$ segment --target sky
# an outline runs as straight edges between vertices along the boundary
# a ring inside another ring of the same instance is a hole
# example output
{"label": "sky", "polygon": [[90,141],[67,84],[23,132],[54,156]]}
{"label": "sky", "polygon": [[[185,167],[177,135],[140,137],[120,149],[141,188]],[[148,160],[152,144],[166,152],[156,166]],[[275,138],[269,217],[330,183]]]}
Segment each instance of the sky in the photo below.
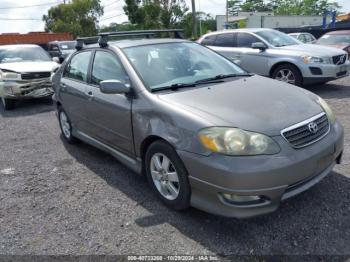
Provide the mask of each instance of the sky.
{"label": "sky", "polygon": [[[4,33],[15,32],[24,33],[32,31],[44,31],[44,24],[41,20],[43,15],[46,14],[50,7],[62,2],[64,0],[0,0],[0,33]],[[124,0],[101,0],[101,4],[105,7],[104,15],[100,18],[100,25],[107,25],[110,23],[115,22],[119,23],[127,21],[127,17],[123,13]],[[197,10],[209,13],[214,16],[216,15],[225,13],[225,6],[226,0],[196,0],[197,5]],[[350,0],[336,0],[342,7],[342,12],[350,12]],[[24,8],[18,8],[25,6],[31,6],[34,5],[38,5],[39,6]],[[191,0],[186,0],[189,7],[191,7]],[[16,20],[18,19],[28,19],[26,20]]]}

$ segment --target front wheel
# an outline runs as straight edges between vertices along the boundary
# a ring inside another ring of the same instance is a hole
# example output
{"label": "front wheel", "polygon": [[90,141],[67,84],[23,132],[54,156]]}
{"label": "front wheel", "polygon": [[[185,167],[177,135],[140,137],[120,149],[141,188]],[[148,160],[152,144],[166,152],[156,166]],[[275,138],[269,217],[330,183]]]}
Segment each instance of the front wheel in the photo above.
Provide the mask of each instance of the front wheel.
{"label": "front wheel", "polygon": [[14,109],[15,105],[15,100],[11,99],[7,99],[2,97],[1,100],[5,110],[9,110]]}
{"label": "front wheel", "polygon": [[148,181],[156,195],[168,206],[176,210],[180,210],[188,208],[189,206],[191,192],[188,177],[187,171],[184,165],[174,149],[168,144],[162,141],[156,141],[147,149],[145,160],[145,167]]}
{"label": "front wheel", "polygon": [[279,66],[273,71],[272,76],[272,78],[277,80],[298,86],[302,86],[302,76],[298,69],[294,65],[288,64],[284,64]]}

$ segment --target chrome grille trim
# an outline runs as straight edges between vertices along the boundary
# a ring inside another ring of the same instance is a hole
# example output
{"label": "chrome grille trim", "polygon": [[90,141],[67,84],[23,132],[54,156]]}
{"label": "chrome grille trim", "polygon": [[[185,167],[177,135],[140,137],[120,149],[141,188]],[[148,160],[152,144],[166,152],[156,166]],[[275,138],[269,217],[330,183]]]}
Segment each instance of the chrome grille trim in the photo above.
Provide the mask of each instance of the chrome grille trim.
{"label": "chrome grille trim", "polygon": [[[305,147],[310,145],[322,139],[329,133],[330,129],[330,124],[328,118],[324,112],[319,114],[301,122],[281,130],[280,134],[292,147],[297,149]],[[318,124],[319,130],[314,134],[310,133],[308,129],[307,125],[312,122],[323,121],[324,121]],[[294,142],[301,139],[305,139],[306,143],[301,143],[295,144]],[[286,132],[296,131],[289,136],[286,136]],[[292,139],[291,136],[295,136]]]}

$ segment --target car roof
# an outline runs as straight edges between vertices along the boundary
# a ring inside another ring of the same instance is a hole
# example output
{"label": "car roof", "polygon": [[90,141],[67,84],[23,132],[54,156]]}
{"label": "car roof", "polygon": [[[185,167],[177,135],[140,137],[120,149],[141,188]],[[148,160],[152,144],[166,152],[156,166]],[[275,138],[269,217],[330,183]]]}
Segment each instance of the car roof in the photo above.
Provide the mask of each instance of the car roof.
{"label": "car roof", "polygon": [[335,31],[327,32],[326,35],[337,35],[350,34],[350,30],[337,30]]}
{"label": "car roof", "polygon": [[60,43],[72,43],[75,42],[73,43],[77,42],[74,40],[60,41],[54,40],[56,41],[52,41],[48,42],[49,44]]}
{"label": "car roof", "polygon": [[[192,42],[188,40],[183,39],[163,38],[156,38],[152,39],[134,39],[114,40],[108,41],[108,45],[123,49],[124,48],[141,46],[148,45],[162,44],[169,43],[175,43]],[[90,48],[100,48],[99,44],[87,44],[89,45],[85,45],[83,49]]]}
{"label": "car roof", "polygon": [[15,44],[13,45],[0,45],[0,49],[13,49],[18,48],[33,47],[40,47],[39,45],[31,44]]}
{"label": "car roof", "polygon": [[244,32],[248,32],[253,33],[264,31],[276,31],[276,30],[268,28],[245,28],[243,29],[229,29],[221,30],[209,33],[204,36],[206,36],[219,34],[226,33]]}

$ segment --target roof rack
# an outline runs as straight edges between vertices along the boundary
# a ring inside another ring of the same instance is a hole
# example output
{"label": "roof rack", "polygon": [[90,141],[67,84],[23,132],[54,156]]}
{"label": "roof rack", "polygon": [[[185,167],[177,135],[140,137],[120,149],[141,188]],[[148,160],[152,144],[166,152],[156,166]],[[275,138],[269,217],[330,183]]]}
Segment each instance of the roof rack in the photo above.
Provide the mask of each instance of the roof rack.
{"label": "roof rack", "polygon": [[104,47],[108,46],[108,43],[109,37],[118,36],[122,37],[123,36],[128,36],[126,37],[135,36],[145,36],[146,38],[150,38],[155,36],[155,34],[166,33],[174,33],[174,37],[180,39],[184,38],[183,37],[183,31],[185,30],[179,29],[162,29],[158,30],[142,30],[126,31],[108,32],[100,33],[99,36],[90,37],[76,38],[77,42],[76,47],[77,51],[82,49],[84,44],[94,44],[99,43],[100,47]]}

